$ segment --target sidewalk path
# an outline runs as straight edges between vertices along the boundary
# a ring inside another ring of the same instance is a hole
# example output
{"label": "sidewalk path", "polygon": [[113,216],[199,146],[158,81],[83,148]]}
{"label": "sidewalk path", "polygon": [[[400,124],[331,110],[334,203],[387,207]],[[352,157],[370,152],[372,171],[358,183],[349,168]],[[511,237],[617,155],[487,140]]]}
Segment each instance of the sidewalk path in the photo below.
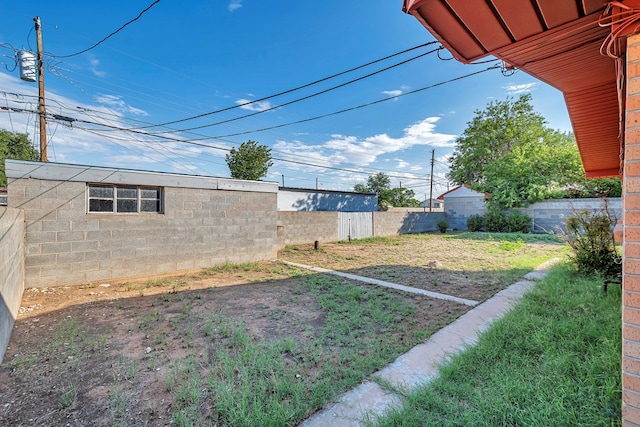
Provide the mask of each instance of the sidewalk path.
{"label": "sidewalk path", "polygon": [[[528,274],[522,280],[515,283],[474,308],[430,337],[428,341],[415,347],[372,376],[395,388],[410,391],[417,386],[426,384],[438,375],[438,365],[442,364],[449,356],[477,343],[478,335],[488,329],[491,324],[508,312],[535,283],[546,275],[550,267],[560,259],[553,259],[544,263]],[[402,402],[400,397],[394,393],[381,387],[373,380],[366,381],[302,423],[299,427],[359,427],[364,425],[363,420],[372,414],[382,415],[390,407],[400,407]],[[356,280],[364,279],[353,275],[344,275]],[[368,278],[367,283],[373,283]]]}
{"label": "sidewalk path", "polygon": [[366,283],[385,287],[412,293],[424,295],[429,297],[451,301],[470,306],[475,306],[479,304],[479,302],[449,295],[411,287],[394,283],[337,271],[295,263],[287,261],[281,261],[286,264],[316,272],[330,274]]}

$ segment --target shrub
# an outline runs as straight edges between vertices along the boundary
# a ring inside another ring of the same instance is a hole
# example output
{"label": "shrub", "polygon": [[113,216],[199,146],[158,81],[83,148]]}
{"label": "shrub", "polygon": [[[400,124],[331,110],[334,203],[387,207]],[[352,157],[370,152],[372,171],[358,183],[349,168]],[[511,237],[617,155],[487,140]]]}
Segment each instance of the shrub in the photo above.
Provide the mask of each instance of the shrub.
{"label": "shrub", "polygon": [[586,210],[579,212],[574,211],[573,215],[566,220],[566,240],[573,250],[572,260],[578,271],[588,274],[597,273],[607,277],[617,277],[622,273],[620,258],[614,240],[613,229],[616,219],[609,213],[606,203],[603,210],[591,212]]}
{"label": "shrub", "polygon": [[446,233],[447,230],[449,226],[449,222],[445,219],[441,219],[437,221],[437,226],[438,228],[441,233]]}
{"label": "shrub", "polygon": [[499,210],[494,208],[487,211],[484,215],[484,226],[487,232],[508,232],[508,227],[507,216],[503,212]]}
{"label": "shrub", "polygon": [[529,216],[519,211],[515,210],[509,213],[506,217],[507,226],[508,232],[530,233],[532,227],[532,218]]}
{"label": "shrub", "polygon": [[483,230],[484,226],[484,218],[482,215],[476,214],[467,218],[467,227],[469,231],[474,232],[479,232]]}

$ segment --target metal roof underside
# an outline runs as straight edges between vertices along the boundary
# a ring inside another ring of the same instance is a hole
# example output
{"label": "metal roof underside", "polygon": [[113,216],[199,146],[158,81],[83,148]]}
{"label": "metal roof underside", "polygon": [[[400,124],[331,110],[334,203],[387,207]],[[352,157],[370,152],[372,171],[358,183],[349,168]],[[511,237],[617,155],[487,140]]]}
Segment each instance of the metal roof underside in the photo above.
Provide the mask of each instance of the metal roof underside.
{"label": "metal roof underside", "polygon": [[587,177],[620,176],[620,109],[616,84],[615,60],[600,54],[600,48],[610,30],[599,26],[598,20],[605,7],[604,0],[404,0],[403,10],[417,18],[460,62],[469,63],[486,56],[492,55],[563,92]]}

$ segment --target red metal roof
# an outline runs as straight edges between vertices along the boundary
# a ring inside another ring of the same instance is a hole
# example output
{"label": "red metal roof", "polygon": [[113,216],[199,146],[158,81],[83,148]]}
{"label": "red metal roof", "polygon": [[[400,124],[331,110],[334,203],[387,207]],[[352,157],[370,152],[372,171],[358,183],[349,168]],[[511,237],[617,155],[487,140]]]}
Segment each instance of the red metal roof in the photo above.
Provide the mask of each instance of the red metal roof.
{"label": "red metal roof", "polygon": [[488,55],[492,55],[560,90],[564,96],[587,177],[620,176],[620,108],[616,83],[617,79],[614,59],[600,54],[600,47],[611,30],[599,26],[598,21],[605,7],[605,1],[599,0],[405,0],[403,10],[417,18],[459,61],[469,63]]}

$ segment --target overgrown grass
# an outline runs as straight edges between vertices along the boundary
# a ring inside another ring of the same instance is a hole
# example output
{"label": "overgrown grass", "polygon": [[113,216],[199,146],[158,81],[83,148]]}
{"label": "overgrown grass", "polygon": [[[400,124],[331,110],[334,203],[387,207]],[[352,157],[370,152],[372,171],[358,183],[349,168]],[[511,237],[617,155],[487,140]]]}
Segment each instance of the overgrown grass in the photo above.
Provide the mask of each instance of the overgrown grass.
{"label": "overgrown grass", "polygon": [[[164,384],[173,397],[172,411],[174,425],[182,426],[214,424],[240,426],[279,426],[296,425],[307,416],[348,390],[416,344],[423,341],[440,326],[449,323],[453,319],[442,319],[442,324],[428,330],[413,327],[415,307],[398,296],[381,289],[358,285],[331,276],[313,275],[302,278],[298,292],[312,296],[326,316],[325,324],[317,329],[310,329],[305,339],[296,341],[289,338],[267,340],[251,334],[248,326],[239,319],[212,314],[193,322],[198,324],[196,334],[204,334],[209,342],[206,362],[190,351],[185,358],[172,362]],[[212,408],[210,413],[203,413],[202,407]]]}
{"label": "overgrown grass", "polygon": [[392,245],[397,246],[402,244],[402,241],[396,237],[373,236],[375,237],[370,237],[358,239],[347,240],[343,240],[338,242],[340,244],[377,244],[375,245],[381,244]]}
{"label": "overgrown grass", "polygon": [[537,243],[535,242],[554,243],[565,243],[561,236],[552,234],[520,233],[501,233],[479,232],[461,232],[456,234],[457,233],[448,234],[445,238],[454,239],[460,239],[486,241],[512,242]]}
{"label": "overgrown grass", "polygon": [[203,270],[203,274],[212,274],[220,272],[230,272],[263,271],[266,269],[258,262],[236,263],[226,262],[226,263],[210,267]]}
{"label": "overgrown grass", "polygon": [[571,272],[570,266],[564,264],[554,268],[550,275],[514,309],[482,336],[478,345],[454,357],[451,362],[442,368],[440,376],[429,385],[409,395],[404,404],[404,409],[391,412],[375,422],[381,426],[616,426],[621,424],[621,303],[621,291],[619,287],[612,288],[604,296],[599,278],[578,276]]}

